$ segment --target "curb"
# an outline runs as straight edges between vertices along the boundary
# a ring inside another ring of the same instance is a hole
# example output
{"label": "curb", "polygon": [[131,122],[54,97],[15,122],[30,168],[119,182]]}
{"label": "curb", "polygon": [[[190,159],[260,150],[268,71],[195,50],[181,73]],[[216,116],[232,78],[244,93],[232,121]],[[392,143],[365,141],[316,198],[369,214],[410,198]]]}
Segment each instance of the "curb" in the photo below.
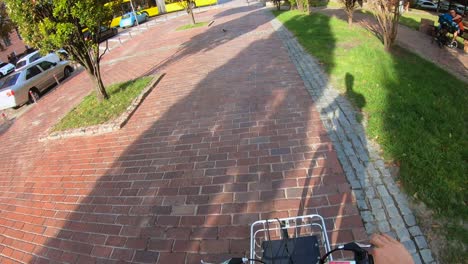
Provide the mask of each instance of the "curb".
{"label": "curb", "polygon": [[74,137],[99,135],[111,132],[116,131],[124,127],[133,114],[138,108],[143,101],[160,81],[165,75],[164,72],[163,74],[155,75],[152,80],[145,88],[132,102],[126,110],[118,117],[103,124],[97,125],[81,128],[72,129],[63,131],[49,133],[50,128],[46,132],[47,135],[39,137],[39,141],[41,142],[49,140],[54,140]]}
{"label": "curb", "polygon": [[299,43],[296,38],[280,21],[273,17],[270,23],[275,30],[277,35],[281,40],[298,72],[318,111],[323,124],[336,150],[340,163],[351,186],[351,190],[357,202],[357,206],[365,227],[365,231],[369,235],[377,232],[386,233],[398,239],[412,255],[415,263],[435,263],[423,233],[417,224],[416,219],[409,206],[407,197],[399,188],[386,167],[383,159],[379,154],[379,149],[367,138],[364,127],[356,120],[355,110],[349,101],[337,91],[329,81],[327,76],[318,63]]}

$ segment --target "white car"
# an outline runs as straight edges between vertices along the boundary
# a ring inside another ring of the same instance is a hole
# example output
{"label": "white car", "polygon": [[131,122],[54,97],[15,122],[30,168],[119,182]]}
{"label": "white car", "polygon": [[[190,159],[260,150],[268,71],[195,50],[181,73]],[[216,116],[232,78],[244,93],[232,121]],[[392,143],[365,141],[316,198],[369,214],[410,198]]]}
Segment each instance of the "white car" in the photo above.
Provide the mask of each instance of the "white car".
{"label": "white car", "polygon": [[[465,6],[458,4],[452,4],[452,8],[456,10],[455,11],[459,14],[464,14],[465,12]],[[468,6],[466,10],[468,11]]]}
{"label": "white car", "polygon": [[422,1],[417,3],[417,6],[424,9],[432,10],[436,10],[437,8],[437,3],[435,3],[428,1]]}
{"label": "white car", "polygon": [[0,78],[1,78],[7,75],[15,70],[15,66],[14,65],[10,63],[6,63],[0,62]]}
{"label": "white car", "polygon": [[38,51],[33,52],[21,58],[16,64],[16,71],[19,71],[25,68],[25,67],[33,62],[37,61],[39,59],[43,58],[51,62],[58,62],[62,59],[56,54],[59,53],[61,55],[66,55],[66,51],[60,50],[56,52],[58,53],[53,52],[52,52],[48,54],[43,57]]}
{"label": "white car", "polygon": [[[437,10],[438,2],[427,1],[422,0],[417,2],[416,6],[423,9],[432,10]],[[441,1],[440,3],[439,10],[448,10],[449,3],[447,2]]]}
{"label": "white car", "polygon": [[64,61],[52,62],[42,58],[25,67],[23,70],[16,72],[2,80],[2,83],[0,87],[0,110],[20,106],[27,102],[31,103],[39,99],[41,93],[49,87],[56,84],[58,79],[70,77],[73,69],[69,61]]}

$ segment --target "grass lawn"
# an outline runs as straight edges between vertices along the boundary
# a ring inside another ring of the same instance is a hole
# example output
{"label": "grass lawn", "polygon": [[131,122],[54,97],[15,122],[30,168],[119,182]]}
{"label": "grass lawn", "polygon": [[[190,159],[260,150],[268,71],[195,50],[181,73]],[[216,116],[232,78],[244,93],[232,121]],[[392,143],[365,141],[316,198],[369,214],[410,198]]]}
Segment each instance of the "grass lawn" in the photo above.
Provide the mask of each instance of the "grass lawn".
{"label": "grass lawn", "polygon": [[190,24],[184,25],[177,28],[176,31],[180,31],[194,28],[206,26],[209,23],[207,22],[200,22],[193,24],[194,25]]}
{"label": "grass lawn", "polygon": [[434,25],[437,26],[438,24],[438,16],[433,14],[432,13],[419,10],[411,10],[411,11],[403,13],[400,18],[400,24],[401,24],[416,30],[419,30],[419,24],[420,26],[421,19],[428,19],[434,21]]}
{"label": "grass lawn", "polygon": [[344,5],[336,1],[323,1],[317,0],[319,1],[312,1],[311,4],[312,7],[320,7],[337,8],[342,8],[343,6]]}
{"label": "grass lawn", "polygon": [[82,102],[72,110],[54,126],[53,131],[61,131],[69,129],[84,127],[101,124],[119,116],[126,110],[131,103],[151,81],[153,77],[144,77],[122,83],[110,85],[107,89],[110,99],[99,103],[94,92],[84,98]]}
{"label": "grass lawn", "polygon": [[[382,43],[371,33],[360,27],[349,28],[347,22],[318,13],[307,16],[297,11],[273,12],[297,38],[304,48],[319,60],[329,75],[335,87],[345,93],[355,105],[361,107],[368,121],[366,129],[369,137],[375,140],[382,146],[385,159],[400,164],[400,180],[407,193],[415,195],[440,215],[456,220],[467,219],[468,209],[466,205],[468,180],[466,176],[467,168],[467,122],[468,89],[467,85],[433,64],[397,46],[392,54],[384,52]],[[453,234],[453,238],[467,243],[467,231],[459,226]],[[347,91],[345,82],[350,77],[355,81],[351,91]]]}
{"label": "grass lawn", "polygon": [[[404,25],[415,30],[419,30],[419,26],[422,18],[428,19],[434,21],[434,25],[437,26],[438,24],[438,16],[433,14],[429,12],[418,10],[411,10],[408,12],[404,12],[400,17],[400,19],[399,24]],[[359,9],[358,12],[361,12],[367,14],[372,15],[372,11],[365,9]]]}
{"label": "grass lawn", "polygon": [[[403,25],[415,30],[419,30],[420,23],[422,18],[427,19],[434,21],[434,26],[438,26],[439,25],[438,20],[438,15],[433,14],[429,12],[422,10],[413,9],[411,10],[403,13],[400,17],[399,24]],[[464,42],[463,38],[457,36],[458,48],[463,49]],[[357,11],[359,11],[366,14],[372,15],[372,12],[368,10],[362,9],[361,9]]]}

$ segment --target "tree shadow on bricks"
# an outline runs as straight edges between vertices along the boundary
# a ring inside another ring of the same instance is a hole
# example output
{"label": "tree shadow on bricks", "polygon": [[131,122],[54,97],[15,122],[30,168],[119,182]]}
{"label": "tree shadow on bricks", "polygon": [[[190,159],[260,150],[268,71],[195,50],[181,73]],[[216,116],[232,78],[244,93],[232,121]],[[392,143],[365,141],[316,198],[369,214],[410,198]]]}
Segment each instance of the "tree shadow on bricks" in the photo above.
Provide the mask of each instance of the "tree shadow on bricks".
{"label": "tree shadow on bricks", "polygon": [[[321,62],[311,57],[286,28],[278,24],[278,33],[287,49],[290,50],[292,60],[295,64],[302,79],[314,103],[311,107],[307,127],[301,131],[308,135],[301,139],[301,145],[295,149],[303,160],[294,165],[300,170],[292,174],[299,173],[298,187],[286,189],[288,197],[297,197],[297,210],[291,215],[298,216],[317,213],[323,216],[329,235],[330,243],[334,245],[351,241],[359,241],[365,239],[362,221],[356,208],[356,201],[342,167],[337,158],[337,143],[333,138],[333,132],[327,125],[326,117],[331,109],[335,111],[336,104],[330,105],[330,98],[333,98],[328,89],[329,82],[327,76],[322,67],[330,71],[335,68],[335,56],[336,38],[329,26],[330,18],[325,16],[311,16],[299,15],[285,22],[286,26],[293,29],[294,34],[309,37],[300,39],[301,44],[310,47],[309,42],[313,42],[320,37],[325,46],[312,50],[308,50],[311,54],[320,53]],[[311,230],[303,229],[304,235]],[[313,112],[314,108],[321,112]]]}
{"label": "tree shadow on bricks", "polygon": [[[159,62],[155,65],[147,70],[146,75],[153,74],[186,57],[196,54],[202,54],[222,45],[227,50],[225,51],[230,53],[229,42],[240,37],[250,37],[255,38],[260,35],[267,36],[272,33],[268,23],[272,17],[258,6],[249,6],[247,7],[234,8],[222,12],[229,12],[229,15],[224,15],[217,20],[213,25],[208,28],[205,32],[195,35],[185,42],[180,45],[181,46],[175,53]],[[211,63],[206,60],[206,67],[210,67]],[[204,60],[204,57],[198,57],[197,60]]]}
{"label": "tree shadow on bricks", "polygon": [[[72,162],[69,176],[62,179],[79,190],[81,196],[67,202],[54,201],[55,215],[44,222],[45,229],[42,238],[47,238],[43,246],[37,249],[31,263],[51,262],[100,263],[168,263],[200,263],[200,259],[207,261],[220,261],[235,256],[244,256],[249,250],[249,224],[259,219],[289,216],[297,212],[299,199],[286,197],[287,187],[300,187],[294,173],[297,157],[306,137],[312,104],[293,65],[288,62],[288,54],[274,33],[269,34],[239,35],[229,41],[230,50],[220,46],[212,46],[203,53],[188,53],[166,67],[167,74],[153,93],[149,95],[126,127],[118,132],[91,138],[70,139],[60,143],[69,146],[65,157],[61,154],[50,155],[46,163],[49,166]],[[217,59],[211,61],[209,73],[197,62],[210,57]],[[315,138],[313,144],[321,144],[321,138]],[[61,188],[63,195],[69,194],[70,190]],[[58,185],[51,183],[50,190],[55,190]],[[260,23],[252,17],[250,23]],[[51,145],[51,152],[59,148]],[[301,164],[308,163],[304,156]],[[272,50],[276,51],[275,56],[270,56]]]}

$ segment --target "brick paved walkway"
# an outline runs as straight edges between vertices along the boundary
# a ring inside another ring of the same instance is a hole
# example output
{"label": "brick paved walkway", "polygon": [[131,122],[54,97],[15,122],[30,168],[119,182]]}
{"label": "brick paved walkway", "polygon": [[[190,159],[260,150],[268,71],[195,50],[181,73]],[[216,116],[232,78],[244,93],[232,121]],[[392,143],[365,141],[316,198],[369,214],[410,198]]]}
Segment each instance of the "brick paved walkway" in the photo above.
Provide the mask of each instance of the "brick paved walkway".
{"label": "brick paved walkway", "polygon": [[168,73],[161,83],[147,98],[126,126],[120,131],[100,136],[43,142],[37,142],[37,137],[90,91],[88,78],[81,72],[44,98],[0,136],[2,151],[0,158],[0,263],[199,263],[201,258],[207,261],[218,261],[230,256],[243,256],[248,250],[248,225],[257,219],[319,213],[326,217],[332,243],[367,239],[364,228],[348,184],[326,131],[302,80],[270,23],[271,16],[253,6],[214,10],[198,14],[200,20],[217,20],[212,27],[174,33],[174,28],[185,23],[187,18],[183,17],[154,27],[106,55],[103,70],[106,83],[124,80],[157,71]]}

